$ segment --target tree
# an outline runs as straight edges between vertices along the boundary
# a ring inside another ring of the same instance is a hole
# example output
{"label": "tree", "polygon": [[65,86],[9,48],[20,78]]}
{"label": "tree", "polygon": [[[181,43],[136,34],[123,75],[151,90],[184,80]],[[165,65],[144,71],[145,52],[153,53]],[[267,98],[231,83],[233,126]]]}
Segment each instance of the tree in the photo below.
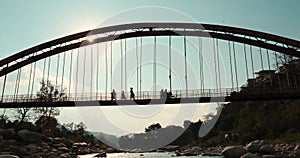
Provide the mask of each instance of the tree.
{"label": "tree", "polygon": [[160,127],[162,126],[158,123],[154,124],[153,124],[149,126],[146,128],[145,127],[145,132],[148,132],[162,128]]}
{"label": "tree", "polygon": [[58,101],[63,101],[66,97],[66,93],[65,95],[64,90],[59,91],[49,80],[46,83],[45,80],[43,80],[40,82],[41,86],[40,90],[37,95],[39,101],[49,102]]}
{"label": "tree", "polygon": [[[49,81],[45,82],[45,80],[43,80],[40,82],[41,86],[39,93],[38,91],[37,97],[38,101],[45,102],[61,101],[61,100],[65,99],[66,96],[64,92],[62,90],[61,92]],[[32,111],[34,111],[36,115],[37,113],[36,118],[42,117],[40,116],[54,117],[58,115],[59,115],[60,112],[58,108],[50,107],[43,107],[41,108],[36,108]],[[16,109],[16,113],[15,116],[19,121],[21,123],[30,120],[33,115],[33,113],[31,113],[32,109],[31,107],[24,107]]]}
{"label": "tree", "polygon": [[4,128],[8,119],[7,116],[3,115],[0,117],[0,128]]}
{"label": "tree", "polygon": [[[48,81],[43,80],[40,82],[41,86],[39,93],[38,91],[37,97],[38,101],[43,102],[48,102],[46,103],[57,101],[62,101],[66,98],[66,94],[62,91],[64,90],[59,91],[50,81]],[[34,109],[34,110],[37,115],[36,117],[38,118],[38,124],[36,123],[42,130],[47,130],[49,129],[44,129],[44,127],[48,127],[50,123],[54,123],[50,121],[61,113],[60,112],[59,108],[53,107],[43,106],[45,107],[39,107]]]}
{"label": "tree", "polygon": [[73,131],[75,125],[72,121],[71,123],[63,124],[63,128],[64,127],[69,130],[72,131]]}
{"label": "tree", "polygon": [[30,107],[21,107],[23,108],[18,108],[16,109],[16,113],[15,117],[21,122],[24,122],[30,120],[30,119],[32,115],[31,112],[30,114],[32,108]]}
{"label": "tree", "polygon": [[71,131],[76,131],[74,132],[79,131],[83,131],[87,128],[83,122],[78,123],[80,124],[76,124],[72,122],[71,123],[63,124],[63,126],[67,129]]}
{"label": "tree", "polygon": [[[38,92],[37,96],[38,101],[42,102],[46,102],[63,101],[66,97],[66,95],[63,90],[61,91],[60,91],[49,81],[45,82],[43,79],[40,83],[41,85],[40,91]],[[53,107],[49,107],[45,106],[46,107],[39,107],[34,110],[38,115],[38,117],[44,116],[48,118],[57,116],[60,114],[60,110],[57,108]]]}
{"label": "tree", "polygon": [[288,55],[284,54],[278,54],[277,57],[278,58],[274,60],[277,60],[279,65],[289,64],[287,63],[291,61],[294,60],[293,56]]}
{"label": "tree", "polygon": [[83,122],[78,123],[80,124],[74,125],[75,127],[75,133],[80,134],[81,135],[85,133],[85,129],[87,128],[84,124]]}
{"label": "tree", "polygon": [[53,117],[41,116],[35,123],[38,128],[39,126],[39,130],[41,130],[42,134],[46,135],[47,136],[52,136],[53,132],[57,125],[57,119]]}

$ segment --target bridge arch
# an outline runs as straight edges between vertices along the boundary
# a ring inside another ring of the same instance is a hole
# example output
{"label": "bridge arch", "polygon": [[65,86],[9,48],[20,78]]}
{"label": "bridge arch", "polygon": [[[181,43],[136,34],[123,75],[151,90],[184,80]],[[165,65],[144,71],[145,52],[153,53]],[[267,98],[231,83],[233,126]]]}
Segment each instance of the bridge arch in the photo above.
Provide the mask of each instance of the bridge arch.
{"label": "bridge arch", "polygon": [[[188,23],[135,23],[131,24],[127,24],[105,27],[82,32],[56,39],[33,47],[20,52],[1,60],[0,63],[0,77],[1,77],[20,68],[37,61],[66,51],[93,44],[98,43],[134,37],[151,36],[191,36],[208,37],[242,43],[267,49],[271,50],[295,57],[300,57],[300,42],[296,40],[262,32],[241,28],[226,26],[208,24]],[[87,39],[92,36],[97,36],[92,42]]]}

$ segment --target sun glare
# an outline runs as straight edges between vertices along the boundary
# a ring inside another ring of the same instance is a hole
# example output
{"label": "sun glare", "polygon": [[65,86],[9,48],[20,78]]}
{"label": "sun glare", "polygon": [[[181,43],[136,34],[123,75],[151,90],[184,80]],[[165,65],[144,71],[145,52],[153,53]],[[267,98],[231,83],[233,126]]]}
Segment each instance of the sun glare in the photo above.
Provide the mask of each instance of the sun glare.
{"label": "sun glare", "polygon": [[96,37],[94,36],[87,36],[87,40],[89,43],[93,43],[95,41]]}

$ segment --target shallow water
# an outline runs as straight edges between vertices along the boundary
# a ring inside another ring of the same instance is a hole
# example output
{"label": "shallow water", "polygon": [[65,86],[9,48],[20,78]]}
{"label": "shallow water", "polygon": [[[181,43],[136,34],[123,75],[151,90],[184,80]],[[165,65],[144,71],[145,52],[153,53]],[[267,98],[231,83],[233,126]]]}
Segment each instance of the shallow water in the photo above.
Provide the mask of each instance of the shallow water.
{"label": "shallow water", "polygon": [[[167,158],[174,157],[176,154],[172,152],[167,152],[163,153],[109,153],[107,154],[107,158]],[[208,156],[180,156],[176,158],[223,158],[219,156],[212,156],[214,157]],[[89,155],[85,155],[77,156],[80,158],[94,158],[92,157],[98,154],[91,154]]]}

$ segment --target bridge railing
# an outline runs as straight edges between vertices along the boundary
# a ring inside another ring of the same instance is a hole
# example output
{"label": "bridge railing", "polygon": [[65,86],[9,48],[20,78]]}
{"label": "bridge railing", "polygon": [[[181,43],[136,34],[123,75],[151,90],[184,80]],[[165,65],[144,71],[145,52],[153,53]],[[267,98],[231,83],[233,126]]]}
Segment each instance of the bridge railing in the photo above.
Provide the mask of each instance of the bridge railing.
{"label": "bridge railing", "polygon": [[[51,101],[49,102],[66,101],[107,101],[112,100],[112,98],[111,93],[106,93],[100,92],[98,93],[83,93],[85,94],[79,93],[73,93],[67,94],[67,95],[60,98],[49,98],[43,99],[39,98],[37,94],[31,94],[9,95],[4,95],[2,101],[0,102],[5,103],[9,103],[16,102],[14,103],[31,102],[46,102]],[[224,89],[204,89],[200,90],[196,89],[188,90],[173,90],[171,95],[167,97],[174,98],[189,98],[212,97],[225,97],[230,95],[234,90],[235,89],[230,88],[226,88]],[[148,99],[160,99],[164,97],[166,97],[164,93],[162,95],[160,91],[142,91],[140,92],[135,92],[135,99],[139,100]],[[121,92],[117,92],[116,99],[117,100],[130,100],[130,92],[124,92],[125,98],[121,98]],[[168,94],[170,94],[169,92],[168,90]]]}
{"label": "bridge railing", "polygon": [[[291,87],[289,88],[284,88],[262,89],[243,89],[235,88],[213,89],[204,89],[200,90],[196,89],[192,90],[176,90],[172,91],[172,95],[168,98],[196,98],[225,97],[229,96],[234,98],[253,97],[258,98],[264,96],[273,96],[277,97],[288,96],[300,96],[300,88]],[[23,94],[17,95],[7,95],[3,96],[3,98],[0,102],[3,103],[17,103],[40,102],[49,102],[72,101],[111,101],[111,93],[100,93],[100,92],[96,94],[87,93],[83,94],[77,93],[72,93],[60,98],[49,98],[43,99],[39,98],[37,94],[21,95]],[[162,97],[166,97],[166,95],[160,93],[160,91],[144,91],[140,92],[135,92],[135,100],[156,99],[161,99]],[[117,93],[116,100],[130,100],[130,93],[125,91],[125,98],[121,98],[121,93]]]}
{"label": "bridge railing", "polygon": [[[205,89],[199,90],[201,89],[183,90],[173,90],[171,95],[169,95],[168,98],[194,98],[217,97],[221,97],[234,96],[235,94],[242,95],[257,95],[280,94],[286,94],[286,95],[298,92],[300,93],[299,89],[292,88],[268,89],[251,89],[229,88],[222,89]],[[43,99],[39,98],[37,94],[11,95],[7,95],[3,96],[2,103],[11,103],[34,102],[48,102],[71,101],[108,101],[112,100],[111,93],[100,93],[94,94],[96,93],[83,93],[85,94],[77,93],[72,93],[67,95],[60,98],[49,98]],[[153,99],[157,99],[166,98],[167,96],[166,94],[161,94],[160,91],[142,91],[140,92],[135,92],[135,99],[138,100]],[[125,91],[125,98],[121,98],[121,92],[117,92],[116,100],[130,100],[130,93]]]}

